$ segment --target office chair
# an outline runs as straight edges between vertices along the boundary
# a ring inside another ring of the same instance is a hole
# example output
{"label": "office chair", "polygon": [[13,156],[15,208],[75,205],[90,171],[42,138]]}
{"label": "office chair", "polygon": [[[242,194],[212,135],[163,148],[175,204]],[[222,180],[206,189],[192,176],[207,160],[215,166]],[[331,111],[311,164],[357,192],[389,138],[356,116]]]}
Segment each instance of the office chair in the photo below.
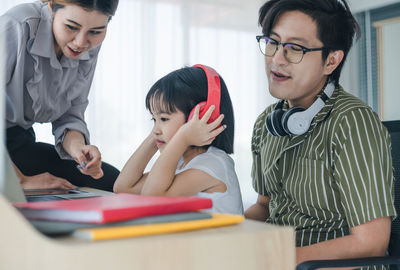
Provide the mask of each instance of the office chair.
{"label": "office chair", "polygon": [[[296,270],[310,270],[322,268],[367,266],[382,265],[390,265],[390,270],[400,270],[400,218],[396,218],[392,223],[390,240],[388,250],[389,255],[381,257],[356,258],[350,259],[320,260],[307,261],[297,265]],[[391,149],[394,171],[395,183],[395,207],[399,216],[400,212],[400,120],[393,121],[384,121],[382,122],[386,127],[391,137],[391,141],[392,149]]]}

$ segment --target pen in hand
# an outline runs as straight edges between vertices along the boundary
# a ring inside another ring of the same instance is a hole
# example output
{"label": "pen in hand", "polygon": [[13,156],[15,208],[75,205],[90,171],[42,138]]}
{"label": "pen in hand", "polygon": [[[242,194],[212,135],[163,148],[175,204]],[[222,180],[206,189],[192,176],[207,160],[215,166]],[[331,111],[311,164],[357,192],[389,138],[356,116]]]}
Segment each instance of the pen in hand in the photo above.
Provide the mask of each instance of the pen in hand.
{"label": "pen in hand", "polygon": [[76,165],[77,169],[81,170],[85,170],[87,168],[83,168],[86,166],[86,162],[82,161],[81,164]]}

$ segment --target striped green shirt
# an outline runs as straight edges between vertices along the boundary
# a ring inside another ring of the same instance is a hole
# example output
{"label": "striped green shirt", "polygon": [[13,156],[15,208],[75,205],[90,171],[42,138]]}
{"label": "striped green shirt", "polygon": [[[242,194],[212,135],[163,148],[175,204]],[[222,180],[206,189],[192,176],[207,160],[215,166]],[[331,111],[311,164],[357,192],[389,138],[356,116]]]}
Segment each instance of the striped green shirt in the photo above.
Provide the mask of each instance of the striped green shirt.
{"label": "striped green shirt", "polygon": [[252,170],[253,186],[258,193],[270,197],[268,223],[293,226],[296,231],[296,246],[304,246],[348,235],[351,227],[359,225],[376,218],[386,216],[397,216],[394,206],[393,173],[390,146],[390,138],[388,132],[372,109],[358,99],[344,91],[341,87],[337,87],[332,96],[314,119],[308,132],[300,136],[273,137],[265,128],[265,118],[276,105],[269,106],[257,119],[254,127],[252,141],[253,166]]}

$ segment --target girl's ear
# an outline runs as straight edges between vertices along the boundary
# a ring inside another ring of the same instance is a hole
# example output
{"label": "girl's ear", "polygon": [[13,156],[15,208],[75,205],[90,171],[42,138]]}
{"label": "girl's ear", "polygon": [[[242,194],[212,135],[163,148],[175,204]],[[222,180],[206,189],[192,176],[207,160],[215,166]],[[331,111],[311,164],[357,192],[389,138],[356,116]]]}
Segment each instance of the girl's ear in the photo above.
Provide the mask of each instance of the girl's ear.
{"label": "girl's ear", "polygon": [[330,75],[337,67],[342,61],[344,56],[344,52],[341,50],[335,50],[337,51],[330,52],[327,58],[326,59],[324,68],[325,72],[324,71],[325,75]]}

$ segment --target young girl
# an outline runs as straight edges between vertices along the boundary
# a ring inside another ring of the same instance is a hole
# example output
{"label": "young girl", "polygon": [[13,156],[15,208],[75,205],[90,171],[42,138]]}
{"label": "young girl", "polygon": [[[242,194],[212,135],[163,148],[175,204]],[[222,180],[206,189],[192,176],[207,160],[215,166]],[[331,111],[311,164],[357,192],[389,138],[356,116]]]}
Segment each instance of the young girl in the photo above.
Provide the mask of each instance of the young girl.
{"label": "young girl", "polygon": [[[232,104],[224,81],[220,77],[220,101],[210,107],[203,116],[199,117],[200,108],[197,104],[206,100],[208,95],[208,80],[205,72],[216,72],[209,67],[201,66],[199,67],[188,67],[177,70],[163,77],[152,86],[146,97],[146,106],[153,118],[154,124],[152,132],[142,143],[125,165],[114,185],[114,191],[149,195],[194,196],[207,197],[213,199],[213,208],[209,211],[236,214],[243,214],[243,208],[239,184],[234,167],[234,162],[228,154],[233,153],[234,129],[234,120]],[[144,169],[157,150],[160,150],[160,155],[154,164],[150,172],[144,174]],[[221,113],[215,120],[208,123],[211,115],[218,105]],[[195,107],[193,115],[188,122],[189,114]]]}

